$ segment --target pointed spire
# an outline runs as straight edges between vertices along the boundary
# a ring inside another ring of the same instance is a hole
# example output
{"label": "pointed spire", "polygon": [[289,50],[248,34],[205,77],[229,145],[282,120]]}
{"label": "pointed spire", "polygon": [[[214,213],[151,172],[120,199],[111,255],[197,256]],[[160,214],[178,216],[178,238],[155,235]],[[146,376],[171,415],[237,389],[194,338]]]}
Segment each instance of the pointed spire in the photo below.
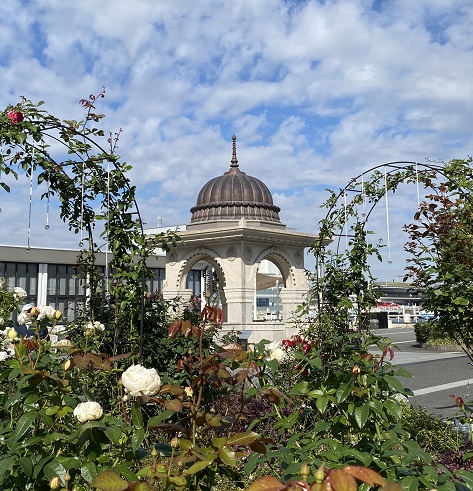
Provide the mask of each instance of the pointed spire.
{"label": "pointed spire", "polygon": [[232,137],[232,152],[231,167],[239,167],[236,153],[236,137],[234,134]]}

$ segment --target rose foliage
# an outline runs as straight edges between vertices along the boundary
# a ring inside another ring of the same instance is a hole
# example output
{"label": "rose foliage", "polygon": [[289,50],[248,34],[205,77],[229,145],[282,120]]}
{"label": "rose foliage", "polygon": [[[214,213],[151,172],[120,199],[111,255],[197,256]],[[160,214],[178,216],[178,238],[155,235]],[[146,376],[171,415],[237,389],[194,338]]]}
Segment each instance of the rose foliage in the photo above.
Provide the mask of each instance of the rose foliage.
{"label": "rose foliage", "polygon": [[[357,290],[359,306],[373,302],[357,266],[368,250],[359,244],[349,261],[350,275],[338,271],[343,262],[338,256],[327,270],[330,283],[322,298],[330,308],[320,310],[320,317],[298,338],[280,345],[263,341],[244,351],[238,343],[208,342],[207,335],[220,329],[224,315],[219,308],[206,305],[199,316],[175,314],[170,324],[164,314],[170,351],[173,343],[184,347],[183,339],[193,341],[174,365],[182,383],[164,383],[162,375],[131,353],[144,342],[137,325],[148,317],[143,307],[146,260],[151,249],[140,232],[141,224],[133,220],[134,190],[125,176],[128,166],[120,163],[114,151],[118,135],[110,137],[108,150],[96,145],[93,139],[104,135],[101,129],[87,127],[104,116],[95,112],[95,96],[82,101],[87,110],[86,122],[60,121],[25,100],[1,114],[2,172],[14,175],[39,171],[39,181],[47,180],[61,199],[61,215],[79,235],[85,226],[88,249],[81,260],[93,296],[79,321],[66,330],[69,342],[53,343],[50,338],[62,314],[39,308],[28,318],[35,335],[29,338],[7,335],[4,342],[10,356],[0,362],[0,491],[52,489],[117,491],[168,490],[212,490],[223,478],[228,486],[249,487],[250,491],[307,490],[355,491],[359,486],[394,491],[409,489],[465,490],[472,487],[473,474],[459,471],[454,474],[441,467],[403,429],[398,397],[409,393],[398,379],[409,374],[391,365],[393,352],[387,340],[346,331],[347,298]],[[113,249],[113,281],[108,285],[99,276],[94,258],[97,248],[92,234],[97,220],[102,220]],[[0,292],[1,317],[7,320],[22,300],[5,289]],[[72,158],[53,159],[45,138],[54,130]],[[247,406],[262,400],[272,411],[252,420],[245,416]],[[259,422],[270,422],[269,431],[254,431]],[[84,193],[83,209],[77,202],[78,189]],[[381,355],[371,354],[369,346],[378,345]],[[216,404],[231,394],[231,404]],[[103,169],[106,163],[113,164],[110,174]],[[42,339],[40,331],[46,328],[48,335]]]}

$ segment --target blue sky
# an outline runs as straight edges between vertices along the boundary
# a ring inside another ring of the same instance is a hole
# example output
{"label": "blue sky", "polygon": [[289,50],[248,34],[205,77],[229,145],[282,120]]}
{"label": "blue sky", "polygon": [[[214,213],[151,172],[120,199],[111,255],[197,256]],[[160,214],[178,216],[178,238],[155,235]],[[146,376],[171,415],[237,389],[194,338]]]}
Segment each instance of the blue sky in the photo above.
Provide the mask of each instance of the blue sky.
{"label": "blue sky", "polygon": [[[108,92],[99,109],[106,114],[105,131],[123,130],[119,146],[120,156],[135,167],[129,176],[137,187],[140,208],[149,227],[156,226],[161,216],[165,225],[188,223],[198,192],[209,179],[227,171],[231,157],[231,135],[236,134],[240,169],[263,180],[272,191],[275,203],[282,208],[281,219],[289,227],[313,234],[324,212],[319,207],[328,196],[324,189],[344,187],[351,178],[384,162],[403,160],[424,162],[426,158],[437,159],[465,158],[472,151],[471,117],[473,113],[473,6],[470,0],[341,0],[335,1],[255,0],[177,0],[173,1],[135,0],[28,1],[11,0],[0,3],[0,108],[17,102],[21,94],[34,101],[45,100],[47,109],[59,118],[81,119],[83,113],[78,100],[105,87]],[[414,214],[417,200],[412,188],[405,188],[389,198],[390,244],[393,263],[376,266],[375,273],[383,280],[401,276],[404,264],[402,225]],[[16,185],[11,195],[0,194],[2,244],[25,245],[28,216],[28,183],[24,180]],[[77,246],[77,238],[70,235],[51,209],[49,231],[44,231],[45,204],[38,203],[40,191],[36,189],[31,245],[58,247]],[[386,240],[386,215],[381,205],[368,227]]]}

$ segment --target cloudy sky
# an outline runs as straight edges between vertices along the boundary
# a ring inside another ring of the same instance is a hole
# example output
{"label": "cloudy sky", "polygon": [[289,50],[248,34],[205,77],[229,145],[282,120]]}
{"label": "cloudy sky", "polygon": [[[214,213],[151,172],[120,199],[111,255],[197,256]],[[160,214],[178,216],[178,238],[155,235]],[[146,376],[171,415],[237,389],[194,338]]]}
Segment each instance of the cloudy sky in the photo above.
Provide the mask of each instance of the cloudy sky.
{"label": "cloudy sky", "polygon": [[[160,216],[164,226],[187,223],[200,188],[210,179],[227,171],[231,157],[231,136],[236,133],[240,170],[263,180],[272,191],[275,204],[281,207],[281,220],[289,227],[314,234],[324,213],[319,206],[329,197],[324,188],[343,188],[352,177],[389,161],[465,158],[472,149],[471,117],[473,113],[473,5],[471,0],[165,0],[5,0],[0,3],[0,108],[18,102],[21,94],[34,101],[44,100],[46,109],[61,119],[81,119],[84,112],[77,101],[106,87],[106,96],[100,105],[106,131],[123,130],[117,153],[134,167],[129,178],[138,188],[139,206],[148,227],[158,226]],[[406,188],[389,197],[389,231],[392,265],[386,260],[374,270],[381,280],[401,277],[404,265],[402,224],[410,220],[418,203],[413,189]],[[28,224],[28,183],[23,179],[9,194],[0,193],[2,244],[26,245]],[[34,190],[31,246],[76,247],[78,240],[62,226],[52,208],[49,218],[51,229],[44,230],[46,207]],[[380,239],[387,240],[386,211],[381,203],[369,226]]]}

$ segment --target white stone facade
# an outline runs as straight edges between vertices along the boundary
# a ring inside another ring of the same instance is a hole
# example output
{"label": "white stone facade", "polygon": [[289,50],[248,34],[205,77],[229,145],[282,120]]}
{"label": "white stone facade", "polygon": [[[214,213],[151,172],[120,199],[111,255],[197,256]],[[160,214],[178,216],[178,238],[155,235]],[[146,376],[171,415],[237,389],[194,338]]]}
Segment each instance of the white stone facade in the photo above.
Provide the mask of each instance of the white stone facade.
{"label": "white stone facade", "polygon": [[[308,287],[304,264],[305,249],[315,243],[317,235],[307,234],[288,229],[283,224],[243,219],[237,220],[219,220],[195,223],[186,226],[186,230],[178,232],[182,240],[166,256],[166,277],[163,287],[163,294],[168,298],[179,296],[186,299],[190,297],[190,291],[186,289],[186,277],[188,273],[198,261],[205,261],[211,264],[218,277],[220,290],[219,297],[225,317],[224,331],[251,331],[249,342],[257,342],[262,339],[281,340],[291,336],[296,330],[293,320],[294,310],[303,302]],[[254,303],[259,263],[264,260],[269,260],[277,266],[283,279],[280,295],[282,302],[282,320],[259,322],[253,320]]]}

